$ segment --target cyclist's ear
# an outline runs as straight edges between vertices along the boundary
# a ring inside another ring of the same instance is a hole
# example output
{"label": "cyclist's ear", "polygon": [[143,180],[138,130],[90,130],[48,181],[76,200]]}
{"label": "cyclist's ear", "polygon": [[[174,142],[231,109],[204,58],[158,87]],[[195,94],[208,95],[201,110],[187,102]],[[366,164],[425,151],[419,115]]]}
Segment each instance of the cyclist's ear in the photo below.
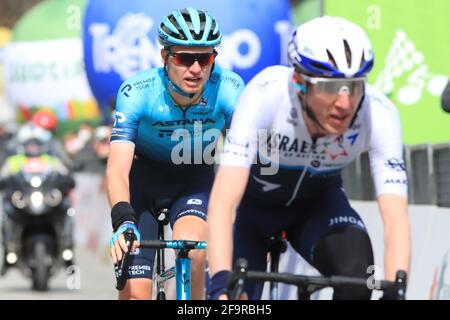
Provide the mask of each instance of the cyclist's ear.
{"label": "cyclist's ear", "polygon": [[305,82],[301,76],[298,72],[294,71],[292,81],[294,82],[294,86],[297,91],[298,91],[298,95],[302,98],[306,92]]}
{"label": "cyclist's ear", "polygon": [[294,80],[294,82],[300,83],[302,82],[302,78],[298,72],[294,71],[293,75],[292,73],[292,77]]}
{"label": "cyclist's ear", "polygon": [[167,54],[167,50],[164,48],[162,48],[161,51],[161,58],[164,65],[166,64]]}

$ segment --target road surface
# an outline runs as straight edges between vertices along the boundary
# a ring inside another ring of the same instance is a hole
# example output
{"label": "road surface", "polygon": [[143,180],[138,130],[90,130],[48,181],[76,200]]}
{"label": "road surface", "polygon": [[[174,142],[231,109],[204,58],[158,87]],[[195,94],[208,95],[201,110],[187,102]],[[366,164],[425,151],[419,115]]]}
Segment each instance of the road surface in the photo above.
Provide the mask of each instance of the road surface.
{"label": "road surface", "polygon": [[90,251],[79,248],[76,253],[76,259],[75,275],[68,276],[63,268],[54,277],[50,279],[48,292],[35,292],[31,290],[31,280],[25,277],[16,269],[10,269],[5,276],[0,277],[0,300],[69,300],[104,300],[117,299],[117,292],[114,287],[115,283],[113,266],[109,262],[106,257],[100,257],[95,255]]}

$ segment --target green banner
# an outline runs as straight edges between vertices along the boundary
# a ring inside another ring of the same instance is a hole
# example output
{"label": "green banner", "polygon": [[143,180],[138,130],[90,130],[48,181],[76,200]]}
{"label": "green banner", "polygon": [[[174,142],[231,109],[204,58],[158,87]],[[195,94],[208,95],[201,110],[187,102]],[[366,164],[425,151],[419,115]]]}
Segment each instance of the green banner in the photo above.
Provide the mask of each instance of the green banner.
{"label": "green banner", "polygon": [[13,29],[13,41],[34,41],[67,38],[81,38],[81,31],[83,15],[87,0],[46,0],[36,5],[23,16],[16,24]]}
{"label": "green banner", "polygon": [[296,25],[299,25],[305,22],[321,15],[322,8],[322,4],[323,0],[293,0],[291,2],[292,6],[291,11],[292,9],[292,14],[293,20]]}
{"label": "green banner", "polygon": [[375,67],[371,74],[369,80],[392,100],[398,107],[402,121],[404,142],[407,144],[442,143],[450,141],[450,115],[443,112],[440,105],[440,97],[450,74],[450,21],[449,17],[450,9],[450,1],[436,0],[325,0],[325,14],[332,16],[341,16],[350,20],[364,28],[372,42],[375,54]]}

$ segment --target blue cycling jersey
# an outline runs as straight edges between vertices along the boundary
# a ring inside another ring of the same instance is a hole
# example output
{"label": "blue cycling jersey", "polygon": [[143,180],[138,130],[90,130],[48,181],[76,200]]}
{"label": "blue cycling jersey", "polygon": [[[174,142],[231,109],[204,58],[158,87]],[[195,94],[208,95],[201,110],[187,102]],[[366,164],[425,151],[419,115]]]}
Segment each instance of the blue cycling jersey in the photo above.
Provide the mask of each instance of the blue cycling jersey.
{"label": "blue cycling jersey", "polygon": [[[164,163],[172,163],[171,157],[173,149],[186,139],[190,139],[189,144],[194,148],[201,148],[201,153],[208,145],[215,144],[218,134],[225,126],[229,126],[234,108],[240,94],[244,87],[244,83],[240,76],[231,71],[215,66],[205,86],[203,93],[195,103],[188,107],[183,108],[175,104],[169,92],[163,68],[154,68],[141,72],[124,82],[119,89],[117,97],[115,118],[111,138],[111,143],[120,142],[127,142],[135,144],[135,152],[149,159]],[[194,151],[190,157],[194,159]]]}

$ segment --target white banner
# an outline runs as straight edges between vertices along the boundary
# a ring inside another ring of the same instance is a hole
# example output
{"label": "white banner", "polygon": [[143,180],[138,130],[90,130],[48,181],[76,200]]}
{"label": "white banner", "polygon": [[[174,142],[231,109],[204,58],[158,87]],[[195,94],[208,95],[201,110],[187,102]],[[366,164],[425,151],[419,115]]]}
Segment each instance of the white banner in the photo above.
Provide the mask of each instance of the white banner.
{"label": "white banner", "polygon": [[4,55],[5,91],[11,102],[16,105],[31,106],[47,106],[54,107],[66,103],[70,100],[76,100],[83,101],[92,100],[92,93],[89,87],[85,73],[83,63],[82,40],[77,38],[54,40],[10,43],[5,49]]}

